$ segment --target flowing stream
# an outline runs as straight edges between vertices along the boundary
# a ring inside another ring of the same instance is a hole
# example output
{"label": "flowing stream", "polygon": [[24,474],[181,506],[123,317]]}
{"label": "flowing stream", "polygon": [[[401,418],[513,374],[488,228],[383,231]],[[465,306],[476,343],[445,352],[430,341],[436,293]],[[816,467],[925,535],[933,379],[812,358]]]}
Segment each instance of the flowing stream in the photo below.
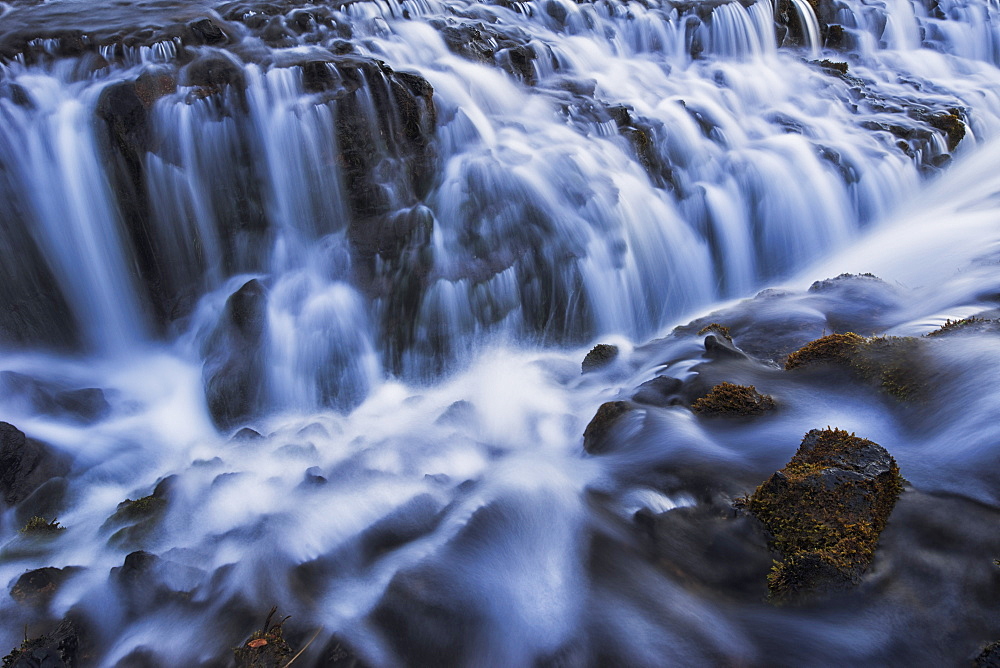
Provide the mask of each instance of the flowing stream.
{"label": "flowing stream", "polygon": [[[307,665],[333,665],[338,641],[370,666],[892,665],[966,665],[979,649],[965,637],[933,641],[936,602],[880,592],[864,610],[790,609],[727,599],[691,586],[628,547],[609,566],[596,556],[593,535],[619,535],[635,512],[695,507],[704,501],[704,470],[730,496],[748,492],[789,459],[805,431],[830,424],[884,444],[916,489],[1000,509],[996,337],[964,338],[939,360],[954,372],[919,430],[876,402],[843,392],[774,384],[787,408],[764,424],[729,430],[703,425],[683,405],[651,409],[623,453],[584,455],[582,433],[598,407],[660,374],[686,381],[703,358],[703,336],[669,334],[673,328],[716,309],[730,314],[765,287],[778,297],[745,307],[791,330],[824,335],[838,309],[866,314],[849,292],[811,303],[808,285],[845,272],[877,274],[888,286],[870,334],[918,335],[1000,304],[1000,8],[990,0],[525,1],[185,2],[90,3],[49,0],[0,4],[0,417],[67,458],[65,481],[16,505],[0,505],[0,650],[68,615],[86,627],[88,666],[223,666],[274,604],[300,647],[318,630]],[[8,594],[23,572],[44,567],[66,568],[57,588],[32,604]],[[619,358],[599,373],[580,374],[582,357],[598,341],[618,345]],[[125,522],[115,509],[153,493],[166,500],[149,521]],[[38,512],[67,528],[52,539],[32,539],[17,531]],[[59,397],[90,387],[104,392],[89,411]]]}

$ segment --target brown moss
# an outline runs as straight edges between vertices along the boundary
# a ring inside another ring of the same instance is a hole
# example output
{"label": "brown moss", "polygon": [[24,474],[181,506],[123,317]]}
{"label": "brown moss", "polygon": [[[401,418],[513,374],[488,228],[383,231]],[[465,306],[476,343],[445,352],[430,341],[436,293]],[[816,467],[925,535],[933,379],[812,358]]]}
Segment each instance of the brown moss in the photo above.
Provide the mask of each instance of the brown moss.
{"label": "brown moss", "polygon": [[598,344],[591,349],[585,357],[582,363],[582,372],[585,373],[606,366],[615,360],[619,353],[618,347],[610,344]]}
{"label": "brown moss", "polygon": [[714,333],[720,335],[732,343],[732,337],[729,328],[718,323],[713,322],[699,330],[697,334],[700,336],[710,333]]}
{"label": "brown moss", "polygon": [[797,351],[790,354],[785,363],[785,369],[789,370],[816,363],[848,363],[858,347],[864,343],[865,338],[851,332],[843,334],[832,334],[810,342]]}
{"label": "brown moss", "polygon": [[761,521],[770,533],[772,547],[783,556],[775,565],[768,579],[772,599],[783,600],[800,593],[839,588],[857,582],[872,560],[879,537],[902,489],[902,479],[895,461],[880,445],[841,430],[828,428],[809,432],[788,464],[757,488],[747,504],[749,511]]}
{"label": "brown moss", "polygon": [[283,624],[290,617],[286,617],[272,625],[272,619],[278,610],[274,606],[266,617],[264,626],[255,632],[239,647],[233,649],[235,661],[237,668],[279,668],[285,666],[291,660],[293,652],[291,647],[283,637]]}
{"label": "brown moss", "polygon": [[761,415],[776,408],[775,402],[771,396],[759,393],[754,386],[745,386],[724,382],[712,388],[707,395],[696,400],[692,405],[692,410],[697,413],[705,415],[736,416],[754,416]]}
{"label": "brown moss", "polygon": [[939,328],[925,335],[928,337],[935,337],[952,334],[959,331],[974,331],[995,330],[1000,325],[1000,321],[977,317],[969,317],[956,320],[949,319]]}
{"label": "brown moss", "polygon": [[903,400],[916,398],[924,392],[926,385],[921,340],[914,337],[862,337],[852,332],[842,334],[832,334],[813,341],[787,357],[784,369],[789,370],[819,364],[829,364],[843,368],[859,379],[872,384],[898,399]]}

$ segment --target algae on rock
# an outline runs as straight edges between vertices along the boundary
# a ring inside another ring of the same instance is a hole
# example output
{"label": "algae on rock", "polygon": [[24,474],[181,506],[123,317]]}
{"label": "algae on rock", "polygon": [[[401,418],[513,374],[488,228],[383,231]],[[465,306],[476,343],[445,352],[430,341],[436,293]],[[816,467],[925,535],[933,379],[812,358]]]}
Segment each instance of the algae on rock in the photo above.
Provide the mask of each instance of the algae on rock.
{"label": "algae on rock", "polygon": [[713,387],[709,393],[693,402],[691,407],[694,412],[707,416],[758,416],[775,409],[776,405],[772,397],[757,391],[755,386],[743,386],[727,382],[723,382]]}

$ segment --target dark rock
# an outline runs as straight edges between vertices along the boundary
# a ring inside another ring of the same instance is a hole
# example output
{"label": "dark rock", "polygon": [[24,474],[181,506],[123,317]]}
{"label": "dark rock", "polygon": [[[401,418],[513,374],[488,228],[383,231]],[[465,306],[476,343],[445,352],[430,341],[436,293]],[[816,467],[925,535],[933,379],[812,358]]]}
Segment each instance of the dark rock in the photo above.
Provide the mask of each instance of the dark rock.
{"label": "dark rock", "polygon": [[605,402],[600,406],[584,432],[584,449],[587,453],[595,455],[605,453],[614,448],[609,441],[609,437],[616,423],[625,415],[634,409],[629,402],[621,401]]}
{"label": "dark rock", "polygon": [[996,641],[986,646],[976,658],[974,664],[975,668],[1000,668],[1000,641]]}
{"label": "dark rock", "polygon": [[856,584],[873,559],[879,537],[902,489],[902,479],[893,457],[878,444],[835,429],[810,431],[789,463],[758,487],[747,503],[747,508],[770,531],[772,547],[783,556],[768,577],[769,589],[774,600],[797,599],[807,594],[828,592]]}
{"label": "dark rock", "polygon": [[54,631],[49,634],[23,642],[19,648],[15,648],[10,654],[3,658],[3,668],[75,668],[79,662],[78,652],[80,644],[80,638],[77,630],[72,622],[64,619]]}
{"label": "dark rock", "polygon": [[69,567],[63,568],[45,567],[29,571],[20,576],[10,592],[11,597],[19,603],[36,606],[47,604],[65,580],[82,569],[78,567]]}
{"label": "dark rock", "polygon": [[195,38],[195,41],[202,44],[215,45],[225,43],[228,39],[222,28],[210,19],[206,18],[194,22],[189,25],[192,34]]}
{"label": "dark rock", "polygon": [[264,368],[267,293],[261,282],[255,279],[246,283],[228,299],[222,316],[206,346],[203,376],[210,414],[219,429],[227,429],[248,421],[263,409],[265,399]]}
{"label": "dark rock", "polygon": [[321,651],[315,664],[315,668],[367,668],[368,664],[356,654],[349,644],[335,634],[326,644]]}
{"label": "dark rock", "polygon": [[245,75],[241,66],[231,58],[217,52],[198,59],[185,67],[182,73],[181,83],[185,85],[200,88],[204,94],[221,94],[227,88],[231,88],[241,93],[246,87]]}
{"label": "dark rock", "polygon": [[369,564],[385,554],[432,532],[437,526],[441,519],[440,513],[442,506],[431,494],[422,494],[415,497],[364,531],[361,538],[362,563]]}
{"label": "dark rock", "polygon": [[245,643],[233,650],[237,668],[282,668],[288,664],[292,658],[294,651],[285,639],[283,633],[283,625],[287,617],[275,623],[272,621],[278,609],[272,608],[266,619],[263,627],[253,633]]}
{"label": "dark rock", "polygon": [[705,339],[704,343],[705,349],[705,357],[716,360],[723,359],[749,359],[747,355],[741,351],[733,344],[731,340],[714,334],[709,334]]}
{"label": "dark rock", "polygon": [[619,353],[618,347],[610,344],[598,344],[588,352],[582,363],[582,373],[586,373],[606,366],[612,363],[617,357]]}
{"label": "dark rock", "polygon": [[28,497],[48,480],[66,475],[70,469],[69,460],[67,456],[55,452],[43,443],[26,437],[24,433],[8,423],[0,422],[0,494],[4,503],[8,505],[15,505]]}

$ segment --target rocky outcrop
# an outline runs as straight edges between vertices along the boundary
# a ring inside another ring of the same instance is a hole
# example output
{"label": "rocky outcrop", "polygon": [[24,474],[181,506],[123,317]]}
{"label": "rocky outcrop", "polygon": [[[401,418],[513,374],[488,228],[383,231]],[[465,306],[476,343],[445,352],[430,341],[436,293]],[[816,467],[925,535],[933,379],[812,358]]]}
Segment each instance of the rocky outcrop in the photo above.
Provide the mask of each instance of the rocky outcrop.
{"label": "rocky outcrop", "polygon": [[830,591],[857,583],[873,559],[878,540],[902,490],[902,479],[895,461],[887,451],[877,444],[841,430],[829,429],[810,431],[789,463],[757,488],[746,502],[746,509],[761,521],[770,533],[772,546],[783,558],[775,565],[768,579],[771,596],[777,600],[795,599],[807,594]]}

